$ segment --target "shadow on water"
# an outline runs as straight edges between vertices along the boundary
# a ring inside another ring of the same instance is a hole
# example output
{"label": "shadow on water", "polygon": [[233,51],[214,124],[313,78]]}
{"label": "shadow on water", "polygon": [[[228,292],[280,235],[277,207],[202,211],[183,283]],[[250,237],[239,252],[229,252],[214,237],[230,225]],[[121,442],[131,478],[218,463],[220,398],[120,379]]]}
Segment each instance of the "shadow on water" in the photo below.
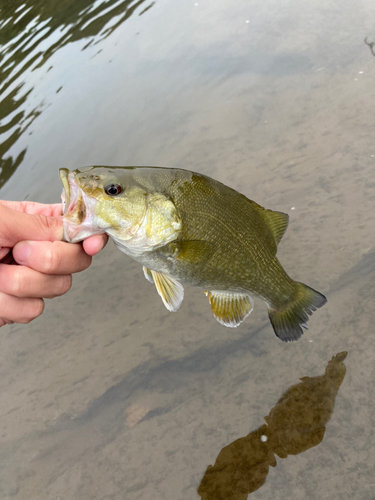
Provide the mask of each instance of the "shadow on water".
{"label": "shadow on water", "polygon": [[198,493],[202,500],[246,500],[247,496],[258,489],[265,483],[269,468],[277,465],[275,454],[281,458],[285,458],[289,455],[296,455],[317,445],[324,439],[325,427],[333,412],[336,396],[345,376],[346,368],[343,362],[347,356],[347,352],[341,352],[332,358],[326,367],[325,374],[317,377],[301,377],[301,382],[289,388],[283,395],[265,419],[266,423],[248,435],[233,442],[222,449],[219,454],[214,465],[208,467],[198,489]]}
{"label": "shadow on water", "polygon": [[140,16],[153,6],[155,2],[142,6],[147,0],[109,0],[105,1],[89,0],[13,0],[2,3],[0,11],[0,188],[6,183],[24,159],[27,147],[15,157],[10,155],[9,151],[19,138],[42,112],[42,104],[30,112],[26,111],[26,102],[29,95],[33,92],[34,88],[25,88],[27,70],[33,71],[42,67],[55,52],[70,43],[87,39],[87,43],[83,49],[100,42],[109,36],[140,7]]}

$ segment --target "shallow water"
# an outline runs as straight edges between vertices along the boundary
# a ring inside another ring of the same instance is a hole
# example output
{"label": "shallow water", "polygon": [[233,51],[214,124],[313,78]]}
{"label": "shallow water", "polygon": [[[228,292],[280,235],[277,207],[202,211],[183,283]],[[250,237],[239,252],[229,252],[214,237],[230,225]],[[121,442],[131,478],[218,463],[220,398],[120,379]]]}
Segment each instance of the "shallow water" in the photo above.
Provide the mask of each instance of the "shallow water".
{"label": "shallow water", "polygon": [[[291,276],[323,292],[329,303],[310,318],[309,329],[298,342],[286,344],[274,337],[263,301],[256,300],[254,312],[237,330],[218,325],[201,290],[188,288],[181,310],[169,314],[138,266],[109,244],[89,270],[75,277],[72,290],[64,297],[47,302],[45,315],[29,325],[1,328],[0,396],[0,499],[116,499],[136,500],[221,499],[220,489],[203,497],[202,479],[223,448],[261,428],[286,391],[303,377],[323,375],[329,359],[346,350],[346,375],[336,395],[320,399],[310,391],[314,412],[329,414],[321,441],[321,420],[310,449],[276,459],[277,467],[270,467],[263,486],[250,493],[253,472],[247,453],[242,470],[234,460],[229,465],[244,486],[238,495],[229,478],[222,483],[233,499],[307,499],[375,499],[374,375],[375,209],[374,80],[375,4],[369,0],[359,2],[237,1],[148,2],[14,0],[0,5],[1,67],[0,137],[2,198],[56,202],[62,192],[57,168],[90,165],[154,165],[187,168],[215,177],[266,207],[289,213],[291,222],[277,254]],[[312,432],[305,422],[298,424],[306,435]]]}

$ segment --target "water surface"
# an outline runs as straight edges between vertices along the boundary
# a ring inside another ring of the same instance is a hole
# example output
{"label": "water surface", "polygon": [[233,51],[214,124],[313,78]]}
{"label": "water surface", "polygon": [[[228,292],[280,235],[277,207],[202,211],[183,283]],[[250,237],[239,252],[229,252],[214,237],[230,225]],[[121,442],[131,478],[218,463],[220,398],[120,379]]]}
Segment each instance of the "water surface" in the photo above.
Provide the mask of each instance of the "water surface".
{"label": "water surface", "polygon": [[215,322],[203,291],[188,288],[180,311],[169,314],[139,266],[109,244],[85,273],[75,276],[72,290],[65,297],[48,301],[44,316],[26,326],[15,325],[1,329],[0,386],[1,400],[0,499],[54,499],[199,500],[198,490],[209,464],[213,466],[222,449],[258,429],[286,391],[302,377],[322,375],[331,357],[347,350],[346,373],[319,443],[270,467],[264,484],[248,496],[255,499],[375,499],[374,373],[375,209],[374,80],[375,4],[369,0],[316,2],[238,1],[170,1],[14,0],[0,4],[0,108],[1,198],[58,202],[61,190],[57,169],[91,165],[153,165],[185,168],[215,177],[266,207],[289,213],[291,222],[278,250],[281,262],[291,276],[325,293],[329,302],[309,320],[309,329],[298,342],[286,344],[275,338],[263,301],[256,301],[254,311],[238,329],[228,329]]}

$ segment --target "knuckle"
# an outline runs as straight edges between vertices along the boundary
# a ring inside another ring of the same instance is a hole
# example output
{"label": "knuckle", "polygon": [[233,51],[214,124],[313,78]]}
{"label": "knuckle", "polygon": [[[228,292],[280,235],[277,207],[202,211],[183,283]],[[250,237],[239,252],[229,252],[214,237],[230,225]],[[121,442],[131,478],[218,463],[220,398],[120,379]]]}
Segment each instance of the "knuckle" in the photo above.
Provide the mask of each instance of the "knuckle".
{"label": "knuckle", "polygon": [[92,261],[92,257],[86,254],[83,257],[82,264],[81,269],[82,267],[82,271],[85,270],[90,267]]}
{"label": "knuckle", "polygon": [[46,231],[46,230],[52,233],[53,233],[59,228],[60,224],[61,224],[59,220],[53,217],[46,217],[48,216],[38,214],[33,216],[34,218],[35,223],[40,230],[42,231]]}
{"label": "knuckle", "polygon": [[22,296],[24,288],[25,283],[25,279],[23,270],[21,266],[12,266],[12,276],[8,278],[8,290],[11,295],[19,297]]}
{"label": "knuckle", "polygon": [[25,307],[24,313],[22,317],[19,322],[25,324],[27,324],[38,317],[43,313],[44,309],[44,303],[43,299],[39,298],[34,298],[36,299],[30,299],[26,302]]}
{"label": "knuckle", "polygon": [[[69,244],[72,252],[72,259],[71,260],[72,266],[69,271],[72,272],[80,272],[86,269],[90,266],[92,259],[93,258],[85,253],[83,245],[80,243],[76,243],[73,248],[72,244]],[[74,247],[74,254],[73,252]]]}
{"label": "knuckle", "polygon": [[71,289],[72,285],[72,277],[71,275],[67,275],[66,277],[65,275],[65,283],[64,292],[62,293],[66,293]]}
{"label": "knuckle", "polygon": [[70,275],[65,275],[57,277],[54,289],[54,296],[59,296],[64,294],[68,292],[70,289],[72,285],[72,276]]}
{"label": "knuckle", "polygon": [[34,300],[36,300],[36,302],[33,308],[33,319],[34,319],[38,317],[43,313],[45,305],[44,302],[44,300],[40,298]]}
{"label": "knuckle", "polygon": [[51,274],[55,272],[59,269],[61,263],[61,259],[60,255],[57,251],[57,250],[53,248],[53,244],[50,247],[46,249],[44,257],[44,270],[47,274]]}
{"label": "knuckle", "polygon": [[46,229],[46,217],[38,214],[33,216],[33,221],[35,225],[37,231],[45,231]]}

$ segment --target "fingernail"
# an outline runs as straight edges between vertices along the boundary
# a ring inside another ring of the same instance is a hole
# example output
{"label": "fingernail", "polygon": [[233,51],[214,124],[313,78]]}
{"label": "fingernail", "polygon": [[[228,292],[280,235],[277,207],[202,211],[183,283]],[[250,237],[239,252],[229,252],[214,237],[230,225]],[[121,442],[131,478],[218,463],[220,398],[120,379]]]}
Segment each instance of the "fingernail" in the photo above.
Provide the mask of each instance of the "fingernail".
{"label": "fingernail", "polygon": [[29,258],[31,247],[28,243],[22,243],[17,246],[16,256],[15,260],[19,263],[17,264],[26,264]]}

